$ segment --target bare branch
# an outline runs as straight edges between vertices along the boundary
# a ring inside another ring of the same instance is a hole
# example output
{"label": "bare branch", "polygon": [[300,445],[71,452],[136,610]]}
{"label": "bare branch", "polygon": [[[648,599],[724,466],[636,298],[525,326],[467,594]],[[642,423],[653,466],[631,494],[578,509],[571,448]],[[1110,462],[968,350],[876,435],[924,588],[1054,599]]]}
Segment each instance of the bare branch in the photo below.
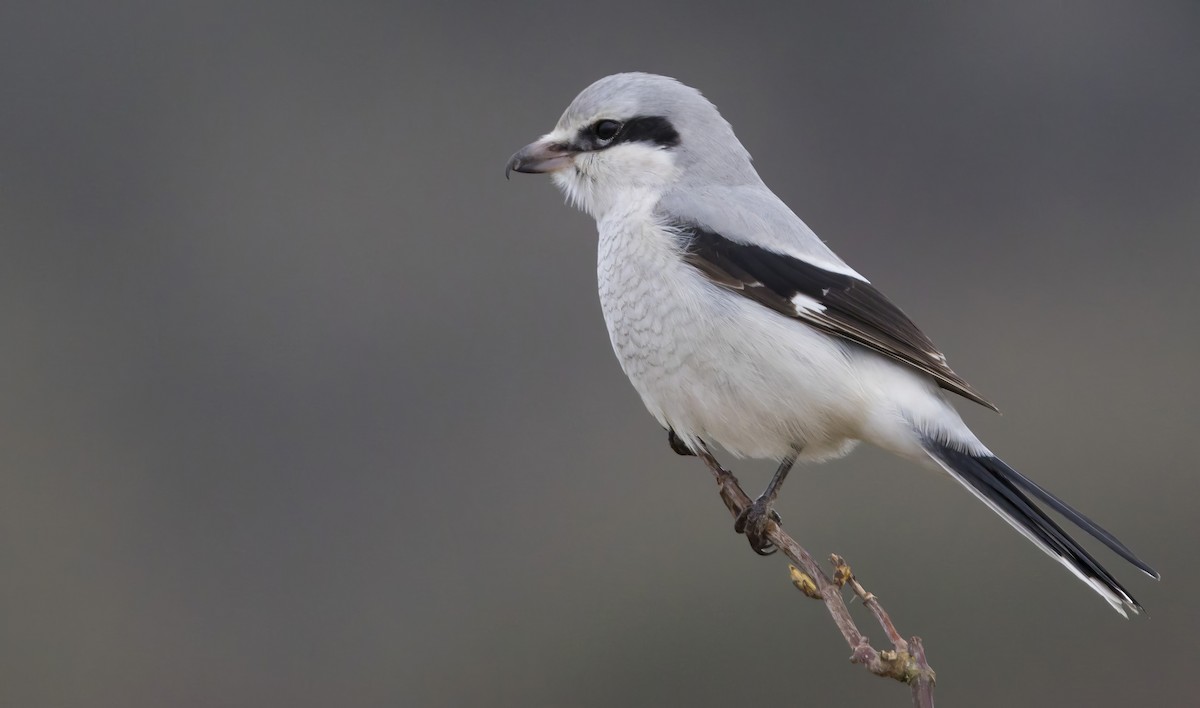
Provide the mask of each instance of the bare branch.
{"label": "bare branch", "polygon": [[[906,641],[899,633],[876,597],[865,590],[841,556],[833,555],[834,577],[830,578],[811,555],[774,522],[770,521],[767,526],[767,538],[796,565],[789,566],[793,584],[808,597],[822,600],[852,652],[850,660],[863,665],[873,674],[898,680],[911,686],[914,705],[920,708],[932,708],[935,674],[926,659],[923,646],[918,636]],[[841,588],[847,584],[874,615],[893,646],[890,650],[876,650],[857,627],[842,597]],[[745,493],[732,473],[722,467],[708,451],[702,450],[699,455],[715,477],[722,500],[735,518],[751,505],[752,501]]]}

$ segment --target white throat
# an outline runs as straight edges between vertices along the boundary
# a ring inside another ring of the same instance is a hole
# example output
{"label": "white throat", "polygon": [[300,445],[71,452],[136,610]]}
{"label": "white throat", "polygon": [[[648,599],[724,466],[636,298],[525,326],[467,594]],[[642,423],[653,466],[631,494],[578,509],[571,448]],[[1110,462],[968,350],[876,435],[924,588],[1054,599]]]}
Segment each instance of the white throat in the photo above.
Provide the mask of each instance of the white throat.
{"label": "white throat", "polygon": [[599,221],[607,217],[616,207],[622,212],[652,208],[662,194],[679,176],[679,170],[672,155],[666,150],[643,144],[619,145],[607,150],[581,153],[575,157],[573,166],[553,173],[553,180],[573,205],[581,209]]}

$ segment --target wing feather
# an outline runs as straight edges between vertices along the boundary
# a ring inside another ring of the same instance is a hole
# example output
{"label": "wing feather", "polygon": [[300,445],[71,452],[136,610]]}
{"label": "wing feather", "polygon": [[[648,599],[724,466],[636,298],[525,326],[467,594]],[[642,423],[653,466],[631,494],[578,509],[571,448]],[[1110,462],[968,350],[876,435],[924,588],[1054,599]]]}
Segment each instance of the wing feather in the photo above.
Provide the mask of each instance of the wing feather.
{"label": "wing feather", "polygon": [[758,246],[729,240],[717,233],[698,226],[685,224],[674,226],[685,241],[685,259],[716,283],[733,290],[770,308],[826,332],[860,344],[930,375],[944,388],[993,410],[999,410],[951,369],[944,356],[927,336],[897,307],[867,281],[849,273],[832,271],[801,259]]}

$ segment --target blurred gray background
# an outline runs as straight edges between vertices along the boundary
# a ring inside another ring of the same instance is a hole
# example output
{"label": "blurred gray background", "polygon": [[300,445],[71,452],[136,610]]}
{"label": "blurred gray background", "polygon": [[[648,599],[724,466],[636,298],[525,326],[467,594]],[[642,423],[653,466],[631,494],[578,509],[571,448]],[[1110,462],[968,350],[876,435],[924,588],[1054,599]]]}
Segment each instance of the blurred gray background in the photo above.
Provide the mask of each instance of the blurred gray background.
{"label": "blurred gray background", "polygon": [[[674,456],[612,357],[595,295],[593,222],[567,207],[546,179],[501,177],[509,154],[551,128],[575,93],[604,74],[635,69],[665,73],[703,89],[735,127],[767,182],[841,254],[907,310],[1005,415],[961,404],[979,434],[1009,461],[1110,528],[1164,574],[1158,585],[1105,552],[1100,555],[1152,615],[1128,622],[954,484],[872,450],[792,474],[780,506],[787,528],[816,554],[843,553],[907,633],[924,637],[946,706],[1197,704],[1197,439],[1200,223],[1200,4],[1168,3],[799,4],[776,13],[720,3],[424,6],[406,3],[5,3],[0,24],[0,706],[558,706],[907,705],[907,690],[855,668],[823,608],[790,587],[783,559],[758,559],[735,534],[702,464]],[[770,465],[729,460],[752,492],[766,482]]]}

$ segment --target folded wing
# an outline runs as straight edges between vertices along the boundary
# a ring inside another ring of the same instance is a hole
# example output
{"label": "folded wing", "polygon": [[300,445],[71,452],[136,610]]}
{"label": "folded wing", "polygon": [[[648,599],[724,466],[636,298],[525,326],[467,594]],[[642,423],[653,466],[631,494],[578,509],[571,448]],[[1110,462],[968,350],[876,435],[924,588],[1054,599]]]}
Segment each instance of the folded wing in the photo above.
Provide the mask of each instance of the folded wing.
{"label": "folded wing", "polygon": [[867,281],[851,274],[829,270],[801,259],[758,246],[734,241],[698,225],[681,223],[673,225],[684,241],[685,259],[716,283],[739,293],[785,315],[883,354],[934,377],[941,387],[993,410],[998,409],[949,368],[944,356],[907,316]]}

